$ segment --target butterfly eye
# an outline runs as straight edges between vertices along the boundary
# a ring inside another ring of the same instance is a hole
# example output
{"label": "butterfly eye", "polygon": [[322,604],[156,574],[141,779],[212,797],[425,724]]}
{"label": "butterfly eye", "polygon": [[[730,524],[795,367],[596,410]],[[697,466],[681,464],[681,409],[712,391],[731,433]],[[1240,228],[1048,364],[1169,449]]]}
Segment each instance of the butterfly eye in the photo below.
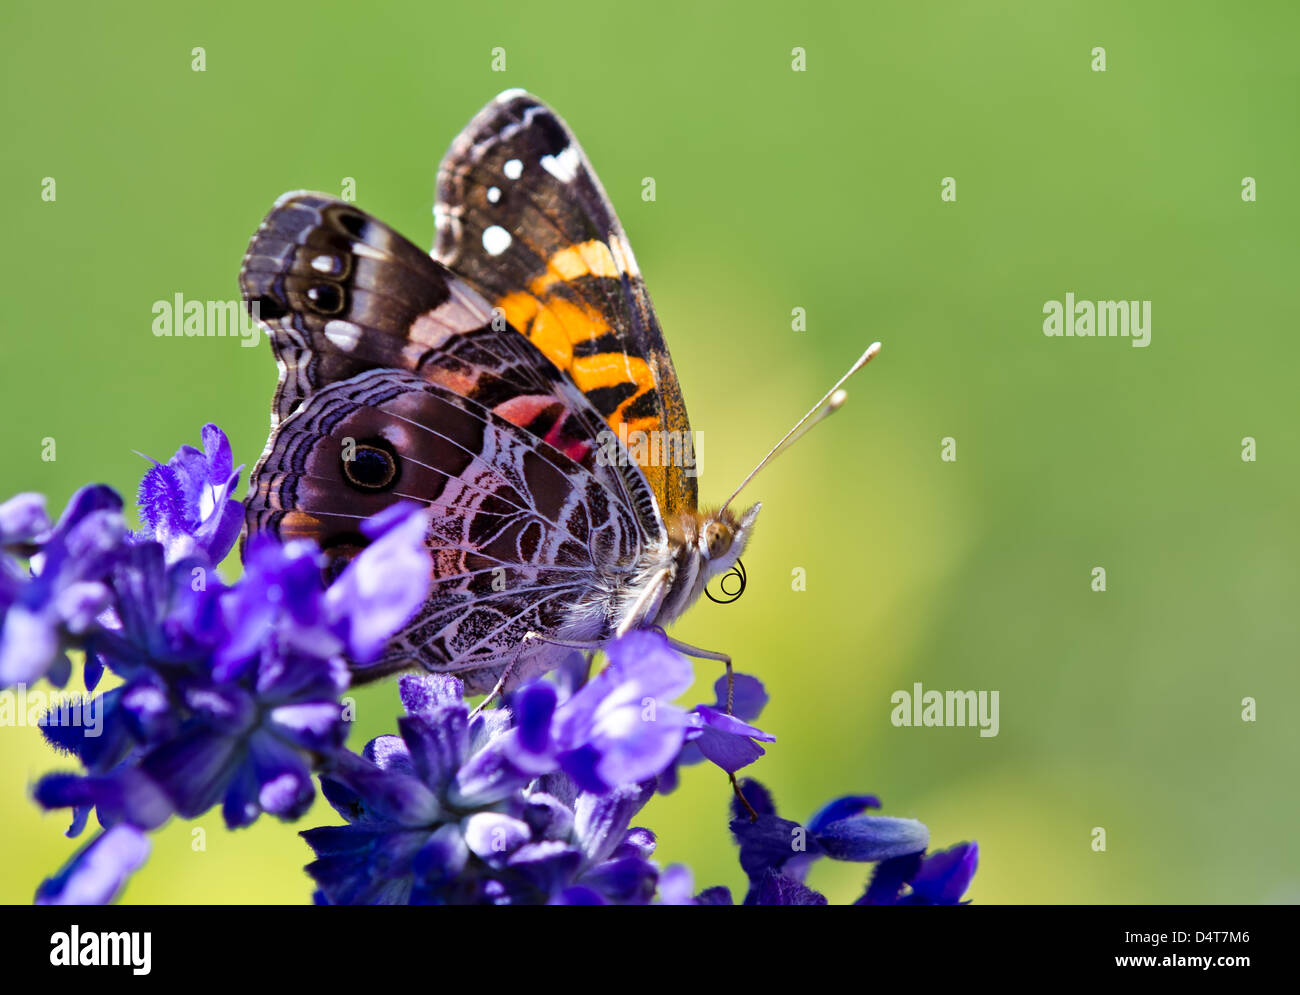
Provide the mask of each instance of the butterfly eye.
{"label": "butterfly eye", "polygon": [[365,492],[376,492],[390,489],[397,483],[398,465],[396,457],[390,446],[382,440],[357,443],[351,459],[341,458],[341,465],[344,478],[354,487]]}
{"label": "butterfly eye", "polygon": [[726,554],[732,544],[732,534],[729,528],[718,522],[712,522],[706,527],[705,537],[710,559],[716,559]]}
{"label": "butterfly eye", "polygon": [[319,284],[311,287],[307,290],[306,295],[314,310],[322,314],[337,314],[343,310],[344,298],[342,290],[334,284]]}

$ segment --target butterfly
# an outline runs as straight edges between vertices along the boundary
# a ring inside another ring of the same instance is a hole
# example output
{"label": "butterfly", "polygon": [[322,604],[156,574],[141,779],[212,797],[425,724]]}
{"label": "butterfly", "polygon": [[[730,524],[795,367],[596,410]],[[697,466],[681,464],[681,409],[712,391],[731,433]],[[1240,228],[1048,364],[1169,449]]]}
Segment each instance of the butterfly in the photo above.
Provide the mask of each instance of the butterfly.
{"label": "butterfly", "polygon": [[[561,664],[575,649],[592,651],[631,629],[667,626],[697,600],[710,580],[733,569],[753,532],[760,507],[700,509],[690,424],[671,358],[623,227],[576,137],[553,110],[527,92],[505,91],[476,115],[452,144],[438,172],[435,209],[436,244],[429,254],[351,203],[313,192],[282,195],[252,238],[239,275],[244,300],[267,333],[279,367],[270,437],[253,473],[246,502],[246,531],[317,542],[332,576],[367,544],[359,523],[403,499],[429,507],[433,582],[429,597],[379,660],[356,671],[360,681],[414,666],[459,675],[469,693],[498,693]],[[764,461],[842,399],[840,385],[875,353],[870,350]],[[672,641],[682,651],[729,663],[727,656]]]}

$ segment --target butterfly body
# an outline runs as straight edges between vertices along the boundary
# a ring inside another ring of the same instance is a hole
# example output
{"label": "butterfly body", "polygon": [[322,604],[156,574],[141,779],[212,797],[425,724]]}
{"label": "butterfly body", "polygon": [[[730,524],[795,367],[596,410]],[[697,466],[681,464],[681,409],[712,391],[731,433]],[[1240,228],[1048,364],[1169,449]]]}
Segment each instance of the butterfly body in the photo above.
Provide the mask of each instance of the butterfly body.
{"label": "butterfly body", "polygon": [[[628,629],[668,625],[698,599],[709,579],[731,569],[751,534],[757,506],[742,514],[698,509],[688,418],[666,346],[622,227],[582,150],[560,118],[537,99],[514,90],[491,102],[454,142],[439,172],[435,251],[428,255],[372,216],[327,195],[298,192],[280,197],[250,243],[240,276],[244,297],[268,333],[280,368],[268,444],[254,471],[246,504],[247,531],[316,541],[336,571],[367,543],[358,523],[401,499],[429,506],[433,585],[429,598],[379,661],[359,672],[362,679],[413,665],[461,675],[471,693],[518,682],[560,664],[576,645],[594,648]],[[626,442],[635,432],[660,433],[678,445],[646,452]]]}

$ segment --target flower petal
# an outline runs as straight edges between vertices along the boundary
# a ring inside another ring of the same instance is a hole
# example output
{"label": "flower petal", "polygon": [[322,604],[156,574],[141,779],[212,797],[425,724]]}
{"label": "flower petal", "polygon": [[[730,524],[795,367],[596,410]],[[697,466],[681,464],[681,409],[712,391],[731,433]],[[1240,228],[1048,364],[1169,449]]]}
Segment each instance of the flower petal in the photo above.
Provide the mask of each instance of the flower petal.
{"label": "flower petal", "polygon": [[831,823],[841,819],[857,815],[869,808],[876,809],[881,807],[880,799],[871,795],[849,795],[833,800],[823,807],[806,823],[810,831],[817,832]]}
{"label": "flower petal", "polygon": [[485,861],[503,861],[511,852],[530,840],[531,831],[527,823],[500,813],[480,812],[472,815],[463,821],[462,830],[465,841],[471,851]]}
{"label": "flower petal", "polygon": [[827,901],[824,896],[800,882],[784,876],[769,869],[750,891],[745,900],[745,905],[826,905]]}
{"label": "flower petal", "polygon": [[858,816],[833,822],[821,829],[814,837],[832,859],[854,861],[875,861],[923,851],[929,843],[929,829],[917,820],[879,816]]}
{"label": "flower petal", "polygon": [[917,903],[940,905],[951,905],[958,904],[970,885],[978,865],[978,844],[971,842],[958,844],[946,850],[927,855],[922,862],[920,869],[911,880],[912,893],[910,897]]}
{"label": "flower petal", "polygon": [[150,846],[147,836],[137,828],[122,823],[105,830],[74,856],[60,873],[44,881],[36,893],[35,904],[86,905],[108,904],[121,891],[130,875],[142,866],[149,854]]}

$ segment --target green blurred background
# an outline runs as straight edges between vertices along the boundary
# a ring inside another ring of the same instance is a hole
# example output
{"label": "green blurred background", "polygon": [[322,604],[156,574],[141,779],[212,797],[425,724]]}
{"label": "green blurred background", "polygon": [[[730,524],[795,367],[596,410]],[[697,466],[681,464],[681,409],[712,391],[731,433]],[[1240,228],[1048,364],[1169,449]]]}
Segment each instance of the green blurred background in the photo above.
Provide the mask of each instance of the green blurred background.
{"label": "green blurred background", "polygon": [[[246,240],[281,191],[356,183],[357,203],[427,247],[435,166],[454,135],[499,89],[522,85],[552,103],[577,131],[623,218],[657,304],[705,455],[704,499],[720,501],[766,448],[873,338],[886,349],[854,385],[852,404],[761,477],[751,494],[765,503],[740,602],[696,607],[674,634],[730,653],[773,692],[761,724],[780,738],[752,770],[796,820],[840,792],[878,792],[888,814],[922,818],[939,847],[973,837],[982,849],[972,896],[978,902],[1289,902],[1300,900],[1297,791],[1297,356],[1298,11],[1294,4],[918,3],[793,12],[790,4],[311,4],[223,3],[205,14],[177,4],[70,5],[9,1],[0,14],[4,84],[0,171],[11,230],[0,249],[6,288],[0,382],[3,491],[43,490],[56,511],[78,484],[101,479],[130,495],[145,466],[135,450],[164,458],[216,420],[250,468],[264,443],[275,373],[269,350],[228,339],[157,339],[150,333],[154,300],[233,298]],[[311,891],[297,829],[337,820],[323,803],[298,827],[269,821],[233,835],[208,815],[206,852],[191,851],[191,825],[172,822],[124,896],[127,902],[303,902]],[[35,778],[60,764],[31,728],[0,728],[0,900],[23,903],[73,849],[62,813],[43,817],[27,799]],[[699,885],[742,883],[726,827],[726,778],[701,766],[637,820],[658,832],[662,859],[690,863]],[[1152,300],[1153,343],[1044,337],[1042,305],[1065,296]],[[918,680],[927,688],[999,690],[1001,730],[893,728],[889,696]],[[361,691],[354,745],[394,728],[395,687]],[[811,880],[839,902],[857,897],[865,868],[823,862]],[[691,702],[704,695],[717,673],[704,663]],[[941,178],[957,179],[957,202],[940,202]],[[957,439],[957,462],[940,461],[941,438]],[[1108,569],[1108,591],[1091,591],[1092,567]],[[1258,462],[1242,462],[1242,437],[1257,438]],[[807,308],[807,331],[791,331],[791,308]],[[1242,202],[1244,176],[1258,181],[1258,203]],[[1258,700],[1258,722],[1241,720],[1245,696]],[[57,201],[41,201],[42,178],[56,178]],[[641,201],[644,176],[657,179],[657,201]],[[1093,47],[1106,48],[1107,71],[1091,71]],[[490,71],[495,46],[506,49],[507,72]],[[43,438],[57,440],[57,461],[40,460]],[[1108,830],[1107,852],[1090,848],[1096,826]],[[191,71],[193,47],[206,49],[206,72]],[[794,47],[806,49],[807,72],[791,71]],[[792,591],[793,568],[806,569],[807,591]]]}

